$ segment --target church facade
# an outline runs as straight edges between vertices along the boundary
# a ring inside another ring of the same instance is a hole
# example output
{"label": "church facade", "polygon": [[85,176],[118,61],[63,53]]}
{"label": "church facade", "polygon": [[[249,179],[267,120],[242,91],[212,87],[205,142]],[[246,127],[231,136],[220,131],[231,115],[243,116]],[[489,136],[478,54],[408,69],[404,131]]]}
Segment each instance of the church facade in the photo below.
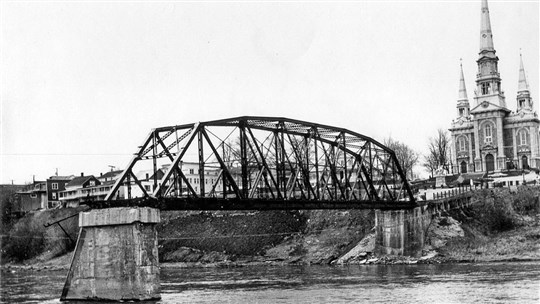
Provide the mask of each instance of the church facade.
{"label": "church facade", "polygon": [[477,62],[478,69],[476,77],[476,90],[474,91],[473,106],[470,105],[466,89],[462,65],[461,69],[457,107],[457,118],[453,120],[450,129],[452,143],[451,148],[453,173],[480,172],[499,172],[504,170],[540,168],[540,146],[539,133],[540,121],[533,107],[534,103],[530,93],[523,65],[523,61],[520,54],[519,80],[517,94],[515,98],[516,112],[511,111],[507,106],[506,100],[501,84],[501,79],[498,69],[498,59],[494,46],[487,0],[482,0],[481,12],[480,50]]}

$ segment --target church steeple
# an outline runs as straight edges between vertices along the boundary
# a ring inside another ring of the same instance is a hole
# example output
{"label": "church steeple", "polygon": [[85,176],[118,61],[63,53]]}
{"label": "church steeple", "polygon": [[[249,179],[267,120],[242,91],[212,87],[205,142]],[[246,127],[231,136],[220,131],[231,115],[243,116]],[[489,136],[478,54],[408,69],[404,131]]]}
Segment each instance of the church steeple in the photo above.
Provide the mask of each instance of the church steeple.
{"label": "church steeple", "polygon": [[518,93],[520,92],[529,91],[529,87],[526,79],[524,67],[521,53],[520,54],[520,65],[519,76],[518,89]]}
{"label": "church steeple", "polygon": [[459,90],[457,103],[458,113],[458,117],[468,117],[469,115],[470,108],[469,107],[469,103],[467,95],[462,64],[460,58],[460,73]]}
{"label": "church steeple", "polygon": [[519,76],[517,96],[517,108],[518,112],[525,110],[532,111],[533,109],[533,103],[532,99],[530,95],[529,87],[526,79],[525,72],[523,64],[522,56],[520,53],[520,65]]}
{"label": "church steeple", "polygon": [[494,51],[493,37],[492,33],[490,20],[489,11],[487,0],[482,0],[481,15],[481,19],[480,42],[480,52],[487,51]]}
{"label": "church steeple", "polygon": [[475,112],[478,106],[482,103],[486,109],[489,103],[505,111],[510,112],[506,107],[505,97],[501,85],[501,80],[498,68],[498,58],[495,53],[492,31],[487,0],[482,0],[481,7],[480,47],[479,58],[477,61],[478,66],[478,70],[476,82],[477,86],[475,99],[476,101],[476,106],[473,112]]}
{"label": "church steeple", "polygon": [[468,102],[467,92],[466,89],[463,70],[461,59],[460,60],[460,76],[459,91],[458,102],[464,101]]}

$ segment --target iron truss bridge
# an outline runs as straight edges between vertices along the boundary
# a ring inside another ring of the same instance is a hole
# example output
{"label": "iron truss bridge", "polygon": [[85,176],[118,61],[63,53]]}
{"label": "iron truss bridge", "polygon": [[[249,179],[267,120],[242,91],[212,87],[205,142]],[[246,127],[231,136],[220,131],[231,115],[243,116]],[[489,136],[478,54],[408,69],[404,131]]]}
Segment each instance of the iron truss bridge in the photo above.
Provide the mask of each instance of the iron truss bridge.
{"label": "iron truss bridge", "polygon": [[387,147],[369,137],[341,128],[285,118],[265,117],[237,117],[227,119],[157,128],[150,132],[102,202],[96,202],[94,206],[145,205],[156,205],[163,209],[194,210],[229,210],[324,209],[402,209],[417,206],[410,187],[393,151]]}

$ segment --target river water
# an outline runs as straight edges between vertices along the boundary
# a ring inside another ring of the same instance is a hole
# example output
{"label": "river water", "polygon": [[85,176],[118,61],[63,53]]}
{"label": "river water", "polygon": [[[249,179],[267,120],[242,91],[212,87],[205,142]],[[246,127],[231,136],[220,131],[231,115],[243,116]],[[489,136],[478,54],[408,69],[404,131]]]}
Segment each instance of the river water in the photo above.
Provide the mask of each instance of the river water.
{"label": "river water", "polygon": [[[228,268],[163,268],[161,272],[162,300],[149,303],[349,303],[540,303],[540,261],[530,262],[418,265],[357,265],[332,267],[328,266],[255,266]],[[1,303],[61,303],[58,299],[61,293],[65,278],[65,271],[48,271],[10,270],[3,269],[1,280]]]}

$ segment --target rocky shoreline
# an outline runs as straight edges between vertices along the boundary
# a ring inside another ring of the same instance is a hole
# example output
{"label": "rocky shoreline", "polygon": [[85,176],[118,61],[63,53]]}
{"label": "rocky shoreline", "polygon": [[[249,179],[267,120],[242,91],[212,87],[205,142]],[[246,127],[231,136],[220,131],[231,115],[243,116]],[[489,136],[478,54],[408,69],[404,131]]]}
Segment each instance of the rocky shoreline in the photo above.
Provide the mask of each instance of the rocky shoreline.
{"label": "rocky shoreline", "polygon": [[[266,266],[278,267],[316,265],[326,265],[330,267],[341,267],[363,265],[407,265],[430,264],[472,263],[483,263],[506,262],[506,263],[519,262],[540,261],[540,257],[502,257],[495,259],[480,257],[476,259],[454,259],[437,255],[417,258],[398,256],[383,256],[379,257],[374,255],[368,254],[362,259],[348,261],[348,263],[312,264],[296,261],[290,261],[259,259],[247,259],[234,261],[200,262],[170,262],[160,263],[160,268],[207,268],[218,267],[216,268]],[[0,272],[33,271],[68,271],[70,267],[70,262],[65,261],[71,259],[71,252],[64,255],[45,262],[31,262],[23,264],[19,263],[7,263],[0,266]]]}

